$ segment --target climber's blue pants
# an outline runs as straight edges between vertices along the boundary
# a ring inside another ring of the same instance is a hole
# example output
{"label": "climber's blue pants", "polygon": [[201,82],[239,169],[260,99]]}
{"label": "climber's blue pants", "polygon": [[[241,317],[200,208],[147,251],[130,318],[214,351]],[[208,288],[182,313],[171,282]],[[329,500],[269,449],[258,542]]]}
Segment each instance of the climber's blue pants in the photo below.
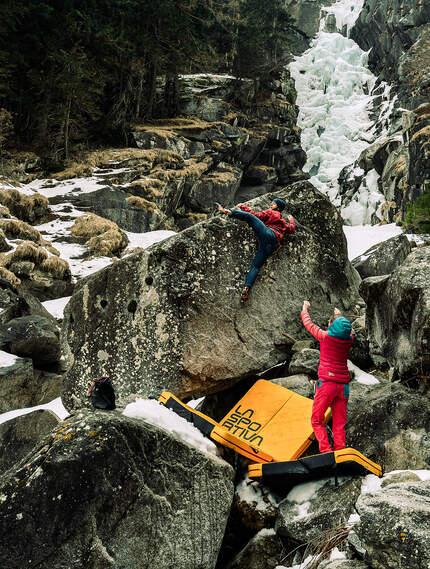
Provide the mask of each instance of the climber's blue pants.
{"label": "climber's blue pants", "polygon": [[256,255],[252,262],[251,267],[247,275],[244,286],[252,287],[256,279],[260,269],[268,258],[278,249],[279,245],[274,231],[270,229],[259,219],[251,213],[240,210],[233,209],[230,217],[236,218],[247,223],[247,224],[253,228],[256,237],[258,241],[258,250]]}

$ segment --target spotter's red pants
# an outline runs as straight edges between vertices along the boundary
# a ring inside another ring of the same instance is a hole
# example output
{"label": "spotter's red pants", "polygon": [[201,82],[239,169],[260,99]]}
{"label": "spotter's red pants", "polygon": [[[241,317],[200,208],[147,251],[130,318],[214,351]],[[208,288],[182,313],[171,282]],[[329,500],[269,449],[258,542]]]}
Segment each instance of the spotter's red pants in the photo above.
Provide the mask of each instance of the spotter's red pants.
{"label": "spotter's red pants", "polygon": [[[319,381],[316,391],[313,404],[311,422],[314,432],[319,444],[319,449],[321,453],[342,449],[346,447],[345,427],[347,415],[347,407],[349,395],[349,384],[330,381]],[[332,449],[329,442],[325,426],[325,413],[330,406],[332,413],[332,427],[334,443],[334,448]]]}

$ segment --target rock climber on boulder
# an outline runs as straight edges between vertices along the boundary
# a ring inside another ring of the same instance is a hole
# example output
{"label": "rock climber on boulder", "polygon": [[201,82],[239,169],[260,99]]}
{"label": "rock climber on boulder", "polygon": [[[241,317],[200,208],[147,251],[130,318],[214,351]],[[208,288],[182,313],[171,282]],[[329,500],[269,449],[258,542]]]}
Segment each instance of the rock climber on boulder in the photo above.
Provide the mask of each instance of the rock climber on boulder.
{"label": "rock climber on boulder", "polygon": [[[347,361],[353,339],[351,335],[351,324],[336,307],[334,311],[334,318],[328,329],[324,331],[313,323],[308,312],[311,304],[305,300],[301,314],[302,321],[307,330],[320,342],[320,358],[318,372],[318,381],[312,409],[311,424],[319,444],[320,453],[324,453],[342,449],[346,447],[345,430],[350,378]],[[334,445],[331,449],[325,426],[325,412],[331,406],[333,422],[332,426]]]}
{"label": "rock climber on boulder", "polygon": [[283,218],[281,213],[285,208],[286,204],[285,201],[279,198],[275,198],[271,203],[269,208],[261,212],[255,212],[243,204],[238,204],[238,209],[227,209],[218,204],[218,210],[227,215],[245,222],[252,227],[258,242],[258,248],[257,253],[252,262],[251,267],[247,275],[241,294],[242,301],[248,299],[250,289],[253,285],[256,279],[260,269],[268,258],[279,249],[280,245],[285,233],[293,233],[295,229],[295,221],[290,214],[287,221]]}

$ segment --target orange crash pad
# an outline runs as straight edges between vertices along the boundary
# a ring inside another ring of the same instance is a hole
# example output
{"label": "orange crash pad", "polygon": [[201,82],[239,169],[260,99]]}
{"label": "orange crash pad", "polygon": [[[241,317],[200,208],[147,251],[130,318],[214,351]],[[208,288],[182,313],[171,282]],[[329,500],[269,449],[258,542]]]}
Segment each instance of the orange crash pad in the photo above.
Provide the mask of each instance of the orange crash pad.
{"label": "orange crash pad", "polygon": [[[313,401],[283,387],[265,380],[258,380],[226,416],[212,429],[210,437],[217,442],[231,448],[250,459],[260,463],[292,460],[302,455],[315,438],[311,424],[311,415]],[[330,419],[331,411],[326,412],[326,422]]]}

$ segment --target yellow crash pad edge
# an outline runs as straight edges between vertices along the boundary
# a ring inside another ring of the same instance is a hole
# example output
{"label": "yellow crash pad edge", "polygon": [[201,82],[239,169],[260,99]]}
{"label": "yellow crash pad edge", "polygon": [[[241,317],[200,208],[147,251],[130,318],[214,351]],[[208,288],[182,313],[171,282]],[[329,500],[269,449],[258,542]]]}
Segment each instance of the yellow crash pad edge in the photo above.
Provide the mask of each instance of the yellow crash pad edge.
{"label": "yellow crash pad edge", "polygon": [[383,477],[382,467],[376,463],[372,461],[355,449],[350,447],[343,449],[334,451],[335,461],[339,464],[344,462],[353,461],[359,464],[364,467],[372,473],[379,477]]}
{"label": "yellow crash pad edge", "polygon": [[219,425],[215,420],[208,416],[200,412],[184,403],[178,398],[170,392],[164,391],[166,392],[162,392],[158,399],[159,402],[165,405],[170,398],[174,399],[174,400],[194,414],[199,416],[209,422],[215,426]]}

